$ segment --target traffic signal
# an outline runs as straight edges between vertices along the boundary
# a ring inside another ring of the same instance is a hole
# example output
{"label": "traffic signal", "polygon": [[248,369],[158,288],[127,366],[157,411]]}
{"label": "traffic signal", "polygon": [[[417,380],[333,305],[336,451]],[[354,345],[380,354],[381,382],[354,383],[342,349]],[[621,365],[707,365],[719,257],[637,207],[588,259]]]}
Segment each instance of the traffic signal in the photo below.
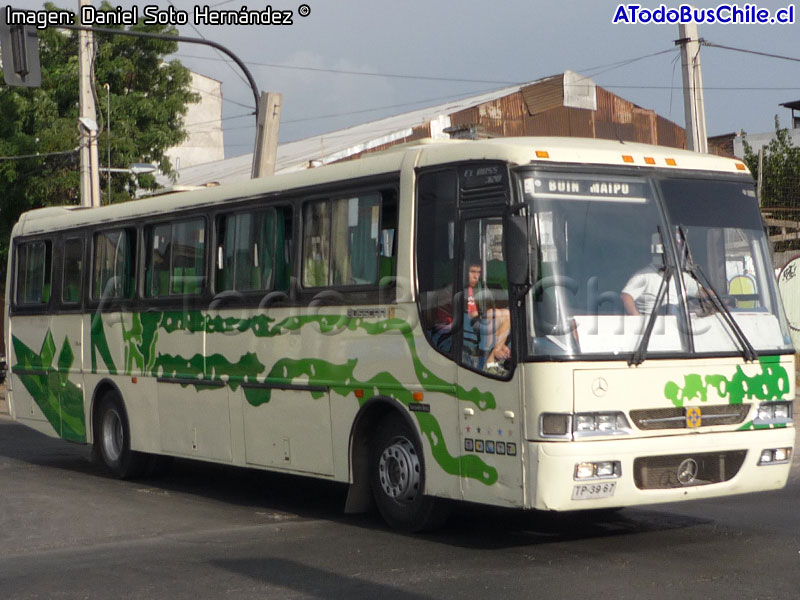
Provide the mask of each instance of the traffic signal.
{"label": "traffic signal", "polygon": [[2,57],[4,80],[10,86],[37,87],[41,85],[41,68],[39,56],[38,37],[36,29],[25,25],[8,25],[6,21],[7,10],[0,10],[2,17],[0,21],[0,52]]}

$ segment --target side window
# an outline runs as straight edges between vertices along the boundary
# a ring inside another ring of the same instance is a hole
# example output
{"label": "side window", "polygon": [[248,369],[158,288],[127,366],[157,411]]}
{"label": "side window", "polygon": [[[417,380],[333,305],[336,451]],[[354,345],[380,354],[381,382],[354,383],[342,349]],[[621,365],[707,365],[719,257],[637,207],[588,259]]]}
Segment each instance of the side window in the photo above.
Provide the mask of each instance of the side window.
{"label": "side window", "polygon": [[205,220],[200,218],[172,223],[156,225],[149,228],[147,232],[147,248],[145,282],[145,296],[150,297],[164,297],[200,294],[206,286],[205,267]]}
{"label": "side window", "polygon": [[420,175],[417,192],[416,257],[421,321],[426,334],[437,349],[445,354],[452,355],[453,343],[454,315],[453,311],[455,263],[455,231],[456,175],[453,170]]}
{"label": "side window", "polygon": [[470,368],[497,376],[504,376],[508,373],[507,362],[512,354],[508,345],[511,321],[508,306],[508,287],[505,261],[503,255],[503,225],[500,217],[470,219],[464,222],[463,237],[463,261],[461,268],[463,287],[463,301],[460,309],[463,313],[463,326],[461,330],[461,363]]}
{"label": "side window", "polygon": [[396,271],[394,245],[394,233],[396,226],[396,201],[394,191],[375,191],[332,199],[308,202],[304,207],[303,258],[303,287],[378,285],[382,277],[392,278]]}
{"label": "side window", "polygon": [[307,203],[304,207],[303,258],[303,274],[302,281],[304,287],[321,287],[329,284],[330,238],[330,223],[329,202],[325,201]]}
{"label": "side window", "polygon": [[99,300],[103,298],[120,299],[133,297],[135,290],[135,248],[136,232],[132,229],[122,229],[100,232],[94,235],[92,285],[92,300]]}
{"label": "side window", "polygon": [[83,238],[73,238],[65,240],[63,250],[63,260],[62,287],[61,297],[63,304],[75,304],[80,302],[83,276]]}
{"label": "side window", "polygon": [[17,276],[16,303],[22,305],[39,305],[49,303],[51,288],[51,243],[47,241],[34,241],[20,244],[17,248]]}
{"label": "side window", "polygon": [[273,208],[261,211],[222,216],[218,222],[217,291],[237,290],[242,292],[272,289],[274,276],[276,253],[278,249],[276,230],[276,212]]}

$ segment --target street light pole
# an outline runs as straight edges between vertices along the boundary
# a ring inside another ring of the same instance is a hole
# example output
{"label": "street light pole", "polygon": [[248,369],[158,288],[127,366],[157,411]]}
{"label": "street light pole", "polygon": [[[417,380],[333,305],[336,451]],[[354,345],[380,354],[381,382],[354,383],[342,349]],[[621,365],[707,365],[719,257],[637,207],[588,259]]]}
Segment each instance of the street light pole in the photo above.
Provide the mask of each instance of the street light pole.
{"label": "street light pole", "polygon": [[[256,118],[256,132],[258,132],[260,119],[259,110],[260,93],[251,72],[238,56],[221,44],[205,39],[173,35],[159,34],[146,32],[94,27],[89,27],[81,25],[71,25],[59,24],[52,27],[64,29],[90,32],[98,34],[119,35],[163,40],[207,45],[223,52],[233,59],[245,75],[250,85],[253,96],[255,108],[254,114]],[[253,172],[258,171],[254,163]],[[81,2],[88,2],[91,0],[81,0]],[[254,152],[254,162],[257,154]]]}

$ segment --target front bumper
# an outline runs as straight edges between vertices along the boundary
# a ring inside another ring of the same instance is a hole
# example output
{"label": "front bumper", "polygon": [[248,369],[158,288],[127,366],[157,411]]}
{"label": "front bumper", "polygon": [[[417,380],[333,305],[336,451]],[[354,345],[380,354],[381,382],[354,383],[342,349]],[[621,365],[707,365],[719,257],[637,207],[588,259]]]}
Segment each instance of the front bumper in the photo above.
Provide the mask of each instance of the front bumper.
{"label": "front bumper", "polygon": [[[769,448],[794,448],[795,428],[789,427],[756,431],[696,434],[650,438],[571,442],[528,442],[529,469],[528,478],[535,486],[526,503],[532,508],[561,511],[619,507],[691,500],[784,488],[790,472],[791,462],[758,466],[762,450]],[[598,480],[575,480],[575,470],[578,462],[619,461],[621,468],[619,478]],[[685,459],[693,459],[695,463],[715,465],[705,471],[717,470],[719,475],[708,478],[702,471],[696,480],[684,484],[679,481],[676,465],[684,464]],[[573,492],[578,485],[612,482],[616,482],[611,496],[594,498],[591,494],[580,494],[583,499],[573,499]],[[711,483],[702,483],[708,479],[717,479]]]}

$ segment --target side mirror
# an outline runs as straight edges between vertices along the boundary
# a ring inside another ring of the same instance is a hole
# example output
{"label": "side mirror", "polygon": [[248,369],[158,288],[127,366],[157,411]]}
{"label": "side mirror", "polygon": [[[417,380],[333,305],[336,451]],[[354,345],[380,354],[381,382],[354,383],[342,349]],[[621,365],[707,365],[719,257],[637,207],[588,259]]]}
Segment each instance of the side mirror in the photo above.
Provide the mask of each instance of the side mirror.
{"label": "side mirror", "polygon": [[517,286],[531,286],[531,271],[530,256],[536,254],[531,251],[534,246],[535,242],[528,237],[528,217],[521,215],[508,215],[505,220],[504,229],[504,251],[508,272],[508,280],[510,285]]}

